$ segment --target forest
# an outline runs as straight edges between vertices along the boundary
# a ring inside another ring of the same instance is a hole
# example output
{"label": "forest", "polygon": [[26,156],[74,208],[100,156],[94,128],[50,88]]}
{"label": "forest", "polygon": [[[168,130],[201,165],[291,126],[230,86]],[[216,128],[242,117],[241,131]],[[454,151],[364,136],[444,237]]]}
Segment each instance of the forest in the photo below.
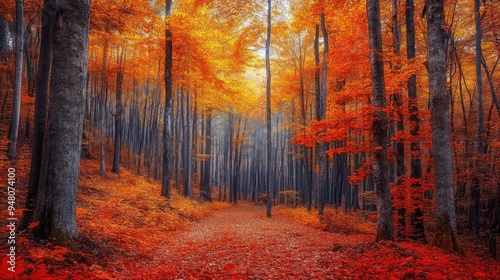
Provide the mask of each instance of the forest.
{"label": "forest", "polygon": [[1,279],[500,279],[500,43],[500,2],[495,0],[363,0],[173,0],[0,0],[0,275]]}

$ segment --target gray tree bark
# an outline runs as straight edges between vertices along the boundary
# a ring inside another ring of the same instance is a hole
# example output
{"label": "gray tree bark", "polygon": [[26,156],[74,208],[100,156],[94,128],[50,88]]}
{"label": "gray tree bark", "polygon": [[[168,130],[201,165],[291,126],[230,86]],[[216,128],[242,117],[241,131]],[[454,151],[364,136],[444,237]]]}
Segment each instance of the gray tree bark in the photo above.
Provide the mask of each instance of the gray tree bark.
{"label": "gray tree bark", "polygon": [[16,153],[20,118],[21,102],[22,77],[23,55],[23,46],[24,30],[23,25],[24,19],[23,0],[16,0],[16,9],[15,32],[15,63],[14,84],[13,105],[11,122],[9,130],[8,158],[12,160],[16,158]]}
{"label": "gray tree bark", "polygon": [[453,172],[452,155],[450,133],[450,118],[449,111],[450,97],[447,90],[446,71],[446,39],[448,35],[445,27],[443,0],[426,0],[427,9],[428,59],[431,116],[433,156],[434,160],[434,175],[436,206],[435,214],[436,224],[434,244],[449,251],[464,254],[457,240],[457,229],[454,198],[453,187]]}
{"label": "gray tree bark", "polygon": [[116,79],[115,111],[114,115],[115,121],[115,125],[114,150],[112,172],[120,174],[121,151],[122,143],[122,121],[124,112],[122,102],[122,95],[124,72],[124,67],[126,52],[122,46],[120,57],[118,62],[119,68]]}
{"label": "gray tree bark", "polygon": [[[416,76],[414,73],[408,81],[408,95],[410,99],[409,110],[411,115],[409,117],[411,124],[410,134],[416,138],[419,134],[420,122],[418,114],[417,87]],[[407,57],[408,59],[412,59],[415,57],[416,49],[415,44],[414,1],[412,0],[406,0],[405,18],[406,22]],[[411,214],[412,233],[411,237],[422,242],[426,242],[424,230],[423,214],[419,204],[414,204],[415,207]],[[411,149],[410,168],[410,178],[421,179],[422,177],[422,173],[420,157],[420,145],[416,140],[412,140],[410,145]],[[421,183],[414,183],[411,188],[416,190],[421,187]]]}
{"label": "gray tree bark", "polygon": [[34,216],[34,220],[40,222],[37,228],[37,235],[42,238],[53,238],[61,245],[71,245],[78,234],[76,220],[76,198],[80,161],[81,142],[85,101],[85,92],[87,69],[87,60],[90,7],[90,0],[74,1],[62,0],[55,2],[55,10],[54,23],[56,23],[52,44],[53,53],[47,126],[44,141],[40,179]]}
{"label": "gray tree bark", "polygon": [[270,56],[271,28],[271,0],[268,0],[267,15],[267,34],[265,47],[266,69],[266,120],[267,142],[267,165],[266,176],[267,192],[266,190],[267,197],[266,206],[267,204],[266,211],[267,217],[271,217],[272,206],[273,190],[271,183],[271,152],[272,142],[271,135],[272,131],[271,124],[271,79]]}
{"label": "gray tree bark", "polygon": [[41,164],[42,152],[42,145],[45,131],[47,108],[48,88],[50,77],[52,39],[52,25],[53,7],[52,0],[44,0],[44,8],[42,16],[42,29],[40,50],[40,54],[36,84],[36,91],[33,138],[31,163],[27,197],[22,219],[20,226],[21,230],[27,227],[33,218],[33,212],[35,205],[35,200],[37,195]]}
{"label": "gray tree bark", "polygon": [[390,192],[389,167],[389,163],[387,151],[387,145],[388,139],[387,135],[388,121],[387,113],[383,111],[386,106],[386,96],[384,78],[384,69],[382,53],[382,41],[380,17],[380,8],[378,0],[367,0],[367,6],[370,48],[370,61],[372,80],[373,100],[374,112],[372,128],[373,138],[372,142],[373,150],[373,175],[377,200],[377,212],[378,216],[377,223],[377,232],[376,241],[387,240],[394,240],[394,230],[392,218],[392,208]]}
{"label": "gray tree bark", "polygon": [[168,21],[171,14],[172,4],[172,0],[166,0],[166,16],[167,24],[165,33],[166,47],[165,72],[165,107],[163,119],[163,144],[162,171],[162,184],[161,195],[170,198],[170,186],[172,163],[171,155],[173,150],[172,143],[172,127],[171,123],[172,113],[172,98],[173,94],[172,85],[172,35],[170,25]]}
{"label": "gray tree bark", "polygon": [[202,187],[203,192],[202,193],[202,198],[206,201],[212,201],[211,190],[211,173],[212,151],[212,111],[211,109],[207,112],[206,119],[206,135],[205,133],[206,143],[205,154],[206,156],[204,164],[202,182],[203,182]]}
{"label": "gray tree bark", "polygon": [[[324,13],[320,13],[321,28],[322,32],[324,49],[323,50],[322,77],[320,91],[316,93],[316,120],[319,121],[325,119],[326,115],[327,76],[328,72],[328,51],[329,53],[328,36],[326,26]],[[327,143],[316,143],[316,177],[317,201],[318,214],[322,215],[324,211],[326,197],[327,173],[327,160],[326,153]]]}
{"label": "gray tree bark", "polygon": [[103,50],[103,57],[101,75],[102,75],[101,80],[101,98],[99,104],[100,104],[99,109],[100,107],[99,116],[99,144],[100,166],[100,175],[104,176],[106,172],[105,148],[106,120],[106,114],[107,92],[107,62],[108,42],[109,41],[105,40]]}

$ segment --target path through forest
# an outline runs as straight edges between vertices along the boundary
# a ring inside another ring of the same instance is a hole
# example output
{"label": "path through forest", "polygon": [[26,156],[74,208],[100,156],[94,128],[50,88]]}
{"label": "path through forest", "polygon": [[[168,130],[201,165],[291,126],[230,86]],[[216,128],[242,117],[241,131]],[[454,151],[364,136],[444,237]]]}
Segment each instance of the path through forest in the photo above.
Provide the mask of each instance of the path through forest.
{"label": "path through forest", "polygon": [[[211,216],[195,224],[191,229],[181,232],[173,243],[166,247],[158,249],[156,253],[143,263],[137,263],[134,273],[176,279],[288,279],[333,279],[346,274],[338,243],[346,244],[345,235],[330,233],[298,224],[277,215],[270,219],[265,216],[265,208],[248,204],[243,204],[224,209],[216,212]],[[366,238],[357,238],[351,235],[349,239],[353,246]],[[126,277],[129,272],[124,270],[120,277]]]}

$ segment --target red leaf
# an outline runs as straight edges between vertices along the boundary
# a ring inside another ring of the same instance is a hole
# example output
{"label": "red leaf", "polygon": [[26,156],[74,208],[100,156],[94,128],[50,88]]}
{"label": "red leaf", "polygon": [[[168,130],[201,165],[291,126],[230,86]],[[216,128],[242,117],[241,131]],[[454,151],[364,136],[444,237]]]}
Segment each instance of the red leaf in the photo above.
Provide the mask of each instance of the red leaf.
{"label": "red leaf", "polygon": [[225,270],[230,271],[235,268],[234,264],[230,263],[229,264],[225,264],[224,267]]}
{"label": "red leaf", "polygon": [[487,275],[483,272],[478,272],[480,271],[474,273],[474,277],[479,278],[485,278],[486,276]]}
{"label": "red leaf", "polygon": [[29,224],[28,228],[31,229],[36,228],[34,227],[38,227],[40,222],[38,220],[37,222],[33,222]]}

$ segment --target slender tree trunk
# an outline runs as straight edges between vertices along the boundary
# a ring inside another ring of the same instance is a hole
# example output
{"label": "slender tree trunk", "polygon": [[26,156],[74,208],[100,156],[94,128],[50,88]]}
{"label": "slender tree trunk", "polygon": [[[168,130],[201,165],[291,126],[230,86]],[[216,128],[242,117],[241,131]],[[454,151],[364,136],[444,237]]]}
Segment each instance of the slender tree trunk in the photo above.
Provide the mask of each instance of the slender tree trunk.
{"label": "slender tree trunk", "polygon": [[40,50],[40,54],[36,84],[36,96],[35,103],[34,126],[32,149],[31,163],[27,197],[22,219],[20,225],[20,230],[25,229],[33,219],[33,212],[35,205],[35,200],[37,195],[41,164],[42,152],[42,147],[46,123],[48,88],[50,75],[52,38],[52,16],[51,12],[53,8],[50,0],[44,0],[44,8],[42,16],[42,30]]}
{"label": "slender tree trunk", "polygon": [[80,162],[81,142],[85,101],[85,92],[87,69],[87,58],[90,9],[90,0],[75,1],[62,0],[55,2],[55,15],[54,20],[58,25],[54,32],[52,51],[53,52],[48,114],[48,123],[44,139],[39,191],[37,195],[34,220],[39,222],[39,226],[34,229],[40,238],[54,238],[58,244],[71,245],[78,234],[76,220],[76,196]]}
{"label": "slender tree trunk", "polygon": [[192,195],[192,151],[191,128],[191,96],[189,92],[186,95],[186,106],[185,108],[186,112],[185,123],[184,130],[185,128],[184,141],[184,157],[185,161],[184,176],[184,188],[183,195],[190,198]]}
{"label": "slender tree trunk", "polygon": [[481,67],[482,57],[483,57],[481,44],[482,40],[481,20],[480,9],[480,0],[474,0],[475,6],[474,12],[475,14],[475,22],[476,36],[475,40],[476,52],[475,62],[476,78],[476,88],[478,107],[477,111],[478,115],[478,154],[479,156],[476,164],[477,168],[473,181],[472,192],[473,206],[473,210],[471,214],[474,235],[478,238],[480,237],[480,208],[481,180],[479,176],[484,172],[481,166],[482,161],[481,159],[481,155],[486,153],[484,137],[483,135],[484,131],[484,119],[483,96],[483,85]]}
{"label": "slender tree trunk", "polygon": [[31,55],[30,46],[33,40],[31,32],[31,27],[32,23],[31,22],[27,24],[25,31],[23,35],[24,40],[23,45],[23,49],[26,68],[27,86],[27,88],[28,96],[33,97],[33,90],[34,84],[33,86],[34,81],[33,72],[32,58]]}
{"label": "slender tree trunk", "polygon": [[120,174],[121,151],[122,143],[122,117],[123,119],[122,93],[124,73],[124,69],[125,57],[126,53],[123,46],[118,63],[119,65],[119,69],[117,73],[116,82],[115,110],[115,115],[114,113],[115,121],[115,134],[113,162],[112,171],[117,174]]}
{"label": "slender tree trunk", "polygon": [[23,32],[24,12],[23,8],[24,0],[16,0],[16,9],[15,32],[15,62],[14,87],[12,117],[9,129],[9,133],[8,156],[10,160],[15,159],[17,155],[16,152],[20,119],[21,101],[22,79],[23,51],[23,40],[24,36]]}
{"label": "slender tree trunk", "polygon": [[103,57],[101,75],[102,75],[101,80],[101,96],[100,101],[99,124],[99,145],[100,167],[100,175],[104,176],[106,172],[105,148],[106,120],[106,113],[107,91],[107,61],[108,43],[107,38],[104,43],[103,50]]}
{"label": "slender tree trunk", "polygon": [[[420,143],[415,139],[419,134],[420,122],[418,112],[417,87],[416,76],[414,73],[408,81],[408,94],[410,99],[409,104],[410,117],[409,118],[411,125],[410,133],[413,138],[410,145],[411,149],[410,170],[410,178],[420,181],[411,185],[412,191],[417,193],[420,192],[421,185],[420,180],[422,177],[422,173],[420,157]],[[405,12],[406,24],[407,50],[407,58],[410,60],[415,58],[416,49],[415,45],[414,0],[406,0],[406,8]],[[423,213],[421,209],[423,194],[420,194],[418,200],[413,203],[414,209],[411,214],[411,219],[412,231],[411,238],[422,242],[426,242],[424,231]]]}
{"label": "slender tree trunk", "polygon": [[166,0],[166,29],[165,33],[166,47],[165,70],[165,88],[166,92],[165,97],[165,107],[163,119],[163,146],[164,144],[162,162],[162,186],[161,195],[170,198],[170,190],[171,170],[172,162],[171,155],[173,150],[172,143],[172,126],[171,122],[172,110],[172,98],[173,94],[172,87],[172,36],[169,19],[171,14],[172,0]]}
{"label": "slender tree trunk", "polygon": [[[401,29],[398,17],[399,0],[392,0],[392,25],[393,44],[394,54],[399,57],[401,54]],[[396,181],[395,179],[396,184],[400,185],[405,174],[405,156],[404,151],[405,149],[403,139],[393,141],[396,159]],[[406,196],[404,191],[399,194],[397,198],[402,204],[397,210],[398,212],[398,221],[397,230],[399,238],[406,238],[406,211],[405,204]],[[395,112],[398,115],[392,118],[397,120],[395,124],[397,132],[404,133],[404,125],[402,97],[402,93],[398,92],[392,93],[393,104],[396,109]],[[400,68],[399,66],[393,66],[396,70]],[[392,121],[391,128],[394,127],[394,121]]]}
{"label": "slender tree trunk", "polygon": [[211,192],[211,179],[210,181],[211,176],[212,148],[212,113],[209,109],[206,116],[206,123],[205,127],[206,131],[205,135],[206,143],[205,153],[206,157],[204,162],[203,175],[202,198],[206,201],[212,201]]}
{"label": "slender tree trunk", "polygon": [[372,77],[373,98],[374,112],[372,128],[373,134],[373,174],[377,199],[377,212],[378,216],[377,223],[377,232],[376,241],[387,240],[394,240],[394,230],[392,218],[392,209],[391,198],[389,189],[390,185],[389,176],[389,163],[387,151],[387,134],[388,120],[387,113],[383,112],[386,107],[386,97],[384,79],[384,68],[382,56],[382,41],[380,17],[380,8],[378,0],[368,0],[367,5],[370,45],[370,62]]}
{"label": "slender tree trunk", "polygon": [[271,217],[272,206],[273,188],[271,185],[271,155],[272,139],[271,135],[272,131],[271,116],[271,73],[270,62],[271,22],[271,0],[268,0],[267,15],[267,32],[265,56],[266,60],[266,121],[267,143],[267,164],[266,173],[267,195],[267,199],[266,203],[267,207],[266,211],[267,217]]}
{"label": "slender tree trunk", "polygon": [[447,31],[442,27],[445,26],[443,0],[426,0],[427,11],[428,57],[431,113],[432,138],[434,165],[434,175],[436,206],[436,224],[434,245],[453,252],[464,254],[458,242],[453,186],[453,177],[452,154],[450,134],[450,130],[449,101],[450,97],[447,93],[446,68],[446,43]]}
{"label": "slender tree trunk", "polygon": [[[326,118],[326,101],[327,89],[328,59],[329,46],[324,13],[320,14],[321,27],[324,47],[323,54],[322,74],[321,89],[319,93],[317,91],[316,102],[316,120],[320,121]],[[327,160],[326,153],[327,143],[316,143],[316,173],[317,202],[318,214],[322,215],[324,211],[326,195],[327,173]]]}

